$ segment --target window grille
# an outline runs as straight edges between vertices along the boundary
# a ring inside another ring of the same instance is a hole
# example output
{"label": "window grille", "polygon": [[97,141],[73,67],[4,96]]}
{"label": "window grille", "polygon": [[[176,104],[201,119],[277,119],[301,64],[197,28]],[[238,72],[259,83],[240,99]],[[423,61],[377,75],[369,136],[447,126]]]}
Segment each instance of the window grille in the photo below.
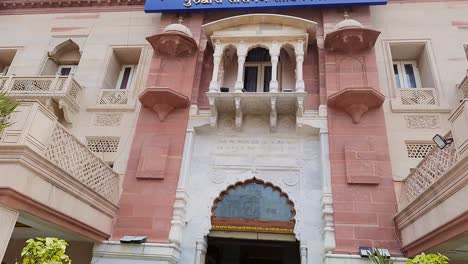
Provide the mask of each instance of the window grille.
{"label": "window grille", "polygon": [[117,152],[120,141],[120,137],[88,137],[87,140],[87,145],[89,149],[93,152],[98,153],[108,153]]}
{"label": "window grille", "polygon": [[409,159],[410,158],[423,158],[434,148],[434,144],[428,143],[407,143],[406,145]]}

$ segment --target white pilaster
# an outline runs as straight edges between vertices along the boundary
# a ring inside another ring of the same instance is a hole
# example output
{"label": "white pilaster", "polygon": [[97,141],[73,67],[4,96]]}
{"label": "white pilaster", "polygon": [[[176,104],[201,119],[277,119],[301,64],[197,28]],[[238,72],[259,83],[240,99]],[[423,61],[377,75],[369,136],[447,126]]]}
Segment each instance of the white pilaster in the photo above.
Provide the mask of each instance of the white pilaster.
{"label": "white pilaster", "polygon": [[329,153],[328,130],[327,128],[322,128],[320,131],[321,157],[322,169],[322,180],[323,184],[322,199],[322,217],[324,225],[323,233],[324,253],[331,253],[334,249],[336,245],[335,242],[334,232],[333,209],[333,200],[331,188],[331,181],[330,166]]}
{"label": "white pilaster", "polygon": [[174,204],[173,209],[173,216],[171,222],[171,227],[169,235],[169,242],[179,245],[182,243],[183,231],[185,227],[186,207],[188,199],[188,194],[186,188],[188,173],[190,167],[194,138],[194,133],[195,133],[193,129],[189,129],[186,134],[184,148],[181,170],[178,183],[178,187],[176,191],[176,195]]}
{"label": "white pilaster", "polygon": [[4,207],[0,205],[0,261],[3,260],[4,255],[6,250],[16,223],[19,214],[20,213],[16,211],[6,207]]}
{"label": "white pilaster", "polygon": [[207,250],[207,245],[206,241],[202,240],[198,240],[196,243],[196,255],[195,264],[204,264]]}

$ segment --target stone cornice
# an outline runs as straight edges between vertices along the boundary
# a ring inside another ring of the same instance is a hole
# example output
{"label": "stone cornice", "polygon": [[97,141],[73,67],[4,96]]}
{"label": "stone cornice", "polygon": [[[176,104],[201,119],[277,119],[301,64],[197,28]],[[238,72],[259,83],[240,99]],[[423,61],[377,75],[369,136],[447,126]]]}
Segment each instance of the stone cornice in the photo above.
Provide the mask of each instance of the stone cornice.
{"label": "stone cornice", "polygon": [[145,2],[144,0],[2,0],[0,3],[0,14],[31,14],[48,13],[46,14],[55,13],[67,13],[74,12],[78,13],[87,12],[96,12],[127,11],[142,10]]}

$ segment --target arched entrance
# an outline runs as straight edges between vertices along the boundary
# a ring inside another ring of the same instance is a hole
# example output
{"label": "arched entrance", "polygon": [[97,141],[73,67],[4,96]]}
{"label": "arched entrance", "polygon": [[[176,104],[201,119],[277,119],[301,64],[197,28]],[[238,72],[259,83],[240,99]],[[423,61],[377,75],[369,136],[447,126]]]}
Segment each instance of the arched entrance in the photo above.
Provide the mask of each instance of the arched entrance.
{"label": "arched entrance", "polygon": [[277,187],[257,179],[252,179],[229,187],[216,199],[212,208],[211,229],[208,238],[208,247],[205,264],[212,264],[224,263],[234,264],[300,264],[299,243],[294,236],[295,214],[294,205],[287,195]]}

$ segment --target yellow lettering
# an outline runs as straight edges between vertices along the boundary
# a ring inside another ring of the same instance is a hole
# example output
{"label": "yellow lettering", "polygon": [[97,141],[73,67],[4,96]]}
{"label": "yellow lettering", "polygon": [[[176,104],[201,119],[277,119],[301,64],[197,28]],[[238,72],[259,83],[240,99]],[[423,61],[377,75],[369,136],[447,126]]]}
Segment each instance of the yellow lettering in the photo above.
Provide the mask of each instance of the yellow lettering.
{"label": "yellow lettering", "polygon": [[191,7],[192,5],[191,0],[184,0],[184,6],[187,7]]}

